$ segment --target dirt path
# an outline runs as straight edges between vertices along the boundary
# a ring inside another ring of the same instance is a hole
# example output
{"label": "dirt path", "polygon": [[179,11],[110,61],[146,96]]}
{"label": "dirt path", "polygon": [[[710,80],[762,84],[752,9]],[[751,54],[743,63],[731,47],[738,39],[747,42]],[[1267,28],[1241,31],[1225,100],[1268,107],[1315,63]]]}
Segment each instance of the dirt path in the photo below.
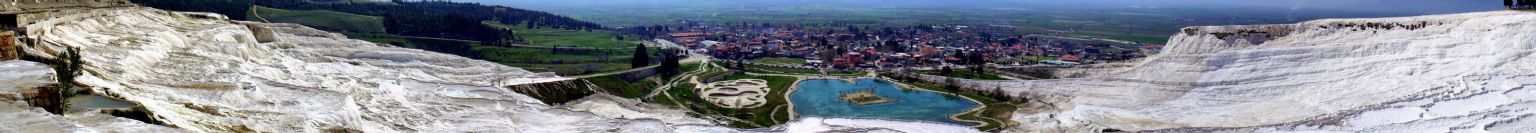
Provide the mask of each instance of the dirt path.
{"label": "dirt path", "polygon": [[272,23],[267,19],[262,16],[262,15],[257,12],[257,10],[259,6],[253,5],[251,5],[250,9],[249,7],[251,14],[252,12],[252,16],[254,16],[260,20],[265,23]]}
{"label": "dirt path", "polygon": [[[774,110],[771,112],[777,112],[784,108],[786,108],[791,105],[787,104],[786,104],[784,105],[776,106]],[[770,115],[770,119],[776,122],[782,120],[777,119],[776,114],[778,113],[771,113]],[[788,120],[783,120],[786,121]],[[791,119],[793,119],[792,117]],[[787,102],[787,99],[786,100]]]}

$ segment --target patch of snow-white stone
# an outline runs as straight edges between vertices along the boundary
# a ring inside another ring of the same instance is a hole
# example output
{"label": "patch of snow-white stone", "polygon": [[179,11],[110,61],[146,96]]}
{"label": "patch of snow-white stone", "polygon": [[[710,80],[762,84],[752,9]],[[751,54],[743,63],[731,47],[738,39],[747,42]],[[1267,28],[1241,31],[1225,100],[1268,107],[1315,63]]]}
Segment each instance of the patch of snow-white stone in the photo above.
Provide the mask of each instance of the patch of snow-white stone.
{"label": "patch of snow-white stone", "polygon": [[1015,114],[1013,120],[1024,124],[1009,131],[1097,131],[1101,129],[1140,131],[1198,132],[1217,131],[1467,131],[1522,132],[1532,128],[1536,105],[1530,89],[1536,86],[1536,32],[1536,13],[1517,11],[1487,12],[1391,18],[1357,19],[1325,19],[1294,24],[1239,26],[1209,26],[1185,28],[1174,36],[1161,54],[1146,59],[1136,66],[1117,70],[1112,74],[1082,78],[1024,81],[963,81],[963,85],[975,88],[1000,88],[1007,93],[1049,103],[1058,108],[1040,112]]}
{"label": "patch of snow-white stone", "polygon": [[[383,46],[293,24],[273,24],[230,21],[216,14],[171,12],[141,7],[66,10],[77,14],[60,14],[54,18],[27,25],[27,37],[41,41],[41,45],[23,47],[27,54],[47,58],[65,48],[80,48],[86,73],[76,80],[98,92],[144,106],[156,120],[175,127],[198,132],[236,132],[240,131],[285,132],[357,131],[370,132],[767,132],[828,130],[975,131],[967,127],[877,120],[807,118],[797,123],[819,123],[802,127],[792,124],[771,129],[735,129],[711,125],[706,121],[687,116],[681,110],[638,105],[643,103],[613,99],[592,98],[566,106],[545,105],[536,99],[507,90],[501,86],[563,80],[567,79],[548,73],[535,73],[486,61],[413,49]],[[33,113],[0,113],[0,117],[24,120],[43,119],[59,120],[64,118],[46,117],[33,110],[7,110]],[[64,121],[60,124],[0,123],[1,129],[23,126],[81,127],[79,123]],[[105,120],[101,122],[85,122],[85,125],[119,125],[119,119],[102,116],[80,116],[80,120]],[[272,31],[273,37],[256,38],[248,25]]]}

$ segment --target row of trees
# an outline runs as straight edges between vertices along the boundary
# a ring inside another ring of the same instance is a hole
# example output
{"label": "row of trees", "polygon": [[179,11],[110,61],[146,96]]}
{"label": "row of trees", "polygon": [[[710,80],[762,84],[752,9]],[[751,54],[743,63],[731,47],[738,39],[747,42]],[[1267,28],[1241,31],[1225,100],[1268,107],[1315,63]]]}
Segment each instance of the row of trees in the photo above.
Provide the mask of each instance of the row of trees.
{"label": "row of trees", "polygon": [[[946,77],[942,83],[932,82],[926,81],[918,78],[916,74],[908,73],[884,73],[880,75],[896,80],[900,82],[915,83],[940,84],[945,88],[932,88],[935,89],[942,89],[947,92],[966,93],[971,93],[986,97],[1004,101],[1008,101],[1021,102],[1029,99],[1024,96],[1027,96],[1027,92],[1020,92],[1015,95],[1011,96],[1000,86],[994,87],[989,89],[985,88],[975,88],[975,86],[963,87],[959,85],[957,79]],[[949,67],[945,67],[943,69],[949,69]]]}
{"label": "row of trees", "polygon": [[[660,59],[659,58],[660,64],[656,69],[665,77],[673,77],[681,72],[677,70],[680,65],[679,63],[682,58],[686,58],[682,50],[671,48],[666,48],[659,51]],[[642,44],[636,44],[635,51],[631,59],[631,68],[642,68],[650,65],[651,59],[647,49],[649,49]]]}
{"label": "row of trees", "polygon": [[248,20],[246,13],[248,13],[254,0],[130,0],[131,2],[145,6],[166,10],[178,11],[209,12],[227,15],[230,19],[243,20]]}
{"label": "row of trees", "polygon": [[1503,0],[1504,4],[1507,8],[1516,9],[1529,9],[1536,8],[1536,0]]}
{"label": "row of trees", "polygon": [[654,26],[641,26],[618,29],[621,32],[634,34],[642,37],[655,38],[668,35],[668,33],[674,31],[668,27],[664,25],[656,25]]}

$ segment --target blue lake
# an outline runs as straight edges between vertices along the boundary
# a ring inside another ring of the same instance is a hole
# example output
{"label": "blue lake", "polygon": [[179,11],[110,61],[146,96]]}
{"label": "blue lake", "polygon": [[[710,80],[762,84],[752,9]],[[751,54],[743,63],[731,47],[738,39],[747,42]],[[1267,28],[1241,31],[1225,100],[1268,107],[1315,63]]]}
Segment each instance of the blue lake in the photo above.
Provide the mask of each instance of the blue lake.
{"label": "blue lake", "polygon": [[[975,123],[961,122],[950,119],[950,115],[961,113],[967,110],[977,107],[976,103],[967,100],[962,97],[921,90],[905,90],[888,81],[868,78],[862,78],[850,82],[843,80],[827,79],[804,80],[796,84],[797,90],[788,96],[795,106],[794,111],[800,116],[840,117],[845,118],[869,118],[928,121],[965,125],[975,125]],[[894,102],[864,105],[857,105],[842,101],[840,97],[841,92],[849,92],[866,90],[874,88],[875,95],[896,100]]]}

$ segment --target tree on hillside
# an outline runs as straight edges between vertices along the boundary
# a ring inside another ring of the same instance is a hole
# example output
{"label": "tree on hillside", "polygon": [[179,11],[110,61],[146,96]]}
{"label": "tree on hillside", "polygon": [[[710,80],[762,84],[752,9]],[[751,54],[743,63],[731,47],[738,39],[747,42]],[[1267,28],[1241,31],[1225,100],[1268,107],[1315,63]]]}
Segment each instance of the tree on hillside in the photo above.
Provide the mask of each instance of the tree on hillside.
{"label": "tree on hillside", "polygon": [[676,76],[679,72],[678,70],[680,58],[678,54],[678,50],[669,48],[668,49],[662,50],[660,54],[662,58],[660,65],[658,68],[663,76],[664,77],[671,77]]}
{"label": "tree on hillside", "polygon": [[746,65],[743,63],[745,62],[744,58],[737,58],[735,62],[736,62],[736,68],[740,70],[740,72],[746,72],[748,71]]}
{"label": "tree on hillside", "polygon": [[650,61],[649,56],[649,55],[646,50],[647,48],[642,44],[637,44],[635,50],[631,63],[632,64],[632,68],[639,68],[643,67],[648,66]]}
{"label": "tree on hillside", "polygon": [[[973,51],[968,53],[966,57],[967,63],[973,66],[972,69],[973,74],[968,76],[976,76],[979,74],[983,73],[984,65],[986,62],[983,56],[980,51]],[[974,78],[976,77],[971,77]]]}
{"label": "tree on hillside", "polygon": [[948,77],[953,75],[953,70],[948,66],[943,66],[940,70],[939,74],[940,76],[944,76]]}
{"label": "tree on hillside", "polygon": [[1505,8],[1509,8],[1512,7],[1513,3],[1512,4],[1512,0],[1503,0],[1503,4],[1507,7]]}

